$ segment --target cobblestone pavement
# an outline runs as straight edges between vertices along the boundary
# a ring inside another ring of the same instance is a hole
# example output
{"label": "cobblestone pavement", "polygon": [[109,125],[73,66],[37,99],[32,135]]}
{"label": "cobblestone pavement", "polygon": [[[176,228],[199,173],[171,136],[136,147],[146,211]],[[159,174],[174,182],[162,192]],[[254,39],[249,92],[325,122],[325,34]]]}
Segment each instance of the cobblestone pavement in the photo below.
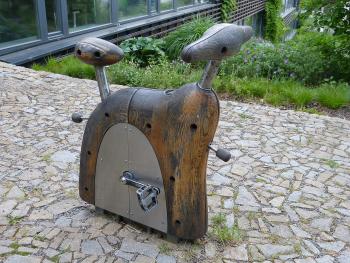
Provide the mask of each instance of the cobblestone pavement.
{"label": "cobblestone pavement", "polygon": [[149,234],[138,226],[120,223],[111,215],[97,215],[94,208],[79,199],[77,190],[79,154],[84,125],[73,124],[70,120],[71,113],[78,111],[90,113],[100,98],[94,81],[80,80],[44,72],[37,72],[0,63],[0,246],[0,260],[8,263],[19,262],[168,262],[235,262],[239,261],[294,262],[350,262],[350,122],[339,119],[234,102],[222,102],[221,119],[215,142],[229,149],[235,158],[227,164],[210,155],[208,173],[208,190],[209,218],[221,214],[226,217],[226,225],[234,231],[234,240],[225,244],[220,243],[213,231],[213,224],[211,220],[208,236],[191,244],[187,243],[174,244],[166,241],[157,234]]}

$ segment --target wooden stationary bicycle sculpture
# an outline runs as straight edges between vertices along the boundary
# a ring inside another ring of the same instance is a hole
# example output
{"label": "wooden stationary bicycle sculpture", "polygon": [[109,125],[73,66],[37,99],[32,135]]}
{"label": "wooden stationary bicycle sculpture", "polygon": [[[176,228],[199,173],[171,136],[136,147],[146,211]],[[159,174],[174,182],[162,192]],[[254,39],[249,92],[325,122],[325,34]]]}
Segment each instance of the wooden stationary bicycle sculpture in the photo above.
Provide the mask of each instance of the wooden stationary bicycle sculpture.
{"label": "wooden stationary bicycle sculpture", "polygon": [[[158,90],[142,88],[128,88],[119,90],[111,94],[107,81],[104,66],[116,63],[122,59],[123,51],[114,44],[95,38],[87,38],[78,43],[75,50],[76,56],[84,62],[95,66],[98,84],[102,101],[96,108],[88,119],[83,139],[80,158],[79,192],[82,199],[99,208],[165,233],[172,237],[191,240],[202,237],[206,233],[208,224],[208,215],[206,185],[206,171],[209,148],[214,150],[219,158],[225,161],[230,160],[230,153],[222,149],[215,150],[211,145],[219,120],[219,101],[211,85],[222,59],[239,52],[241,45],[252,37],[252,28],[230,24],[219,24],[208,29],[200,39],[184,48],[181,55],[182,59],[189,63],[207,60],[208,64],[199,83],[187,84],[175,90]],[[81,122],[83,118],[75,112],[71,118],[76,122]]]}

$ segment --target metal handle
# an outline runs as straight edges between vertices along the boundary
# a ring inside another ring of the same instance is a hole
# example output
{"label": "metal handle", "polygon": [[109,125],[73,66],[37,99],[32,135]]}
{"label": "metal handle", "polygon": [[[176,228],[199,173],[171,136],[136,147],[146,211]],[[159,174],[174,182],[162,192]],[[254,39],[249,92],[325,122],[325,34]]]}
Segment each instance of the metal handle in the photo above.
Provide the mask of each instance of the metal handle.
{"label": "metal handle", "polygon": [[157,196],[160,194],[160,189],[157,187],[147,184],[145,184],[136,180],[134,174],[128,171],[125,171],[121,177],[120,180],[123,184],[131,186],[137,188],[136,192],[139,204],[142,210],[146,212],[148,212],[157,206],[158,204]]}
{"label": "metal handle", "polygon": [[212,147],[210,143],[208,147],[208,148],[216,153],[216,156],[220,159],[225,162],[228,162],[231,158],[231,153],[228,151],[227,150],[218,148],[217,150]]}

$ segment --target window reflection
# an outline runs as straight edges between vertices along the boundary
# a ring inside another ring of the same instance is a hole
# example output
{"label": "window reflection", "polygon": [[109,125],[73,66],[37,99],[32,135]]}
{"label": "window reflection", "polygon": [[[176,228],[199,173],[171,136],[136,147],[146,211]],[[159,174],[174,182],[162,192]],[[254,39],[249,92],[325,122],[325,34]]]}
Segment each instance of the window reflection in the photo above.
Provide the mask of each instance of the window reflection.
{"label": "window reflection", "polygon": [[109,0],[67,0],[68,12],[68,22],[70,31],[75,31],[99,25],[106,24],[110,22],[110,11]]}
{"label": "window reflection", "polygon": [[37,23],[36,18],[36,9],[35,0],[30,1],[26,0],[0,0],[0,47],[5,46],[6,41],[7,42],[6,46],[10,44],[14,45],[30,41],[37,39],[38,35]]}
{"label": "window reflection", "polygon": [[193,0],[177,0],[177,6],[180,7],[189,5],[193,4]]}
{"label": "window reflection", "polygon": [[60,10],[60,1],[58,0],[46,0],[45,2],[46,14],[47,20],[48,32],[54,32],[61,31],[61,27]]}
{"label": "window reflection", "polygon": [[168,10],[173,8],[173,0],[160,0],[160,11]]}
{"label": "window reflection", "polygon": [[147,15],[147,0],[118,0],[118,15],[120,19],[120,20],[124,20],[130,18],[136,17],[144,15]]}

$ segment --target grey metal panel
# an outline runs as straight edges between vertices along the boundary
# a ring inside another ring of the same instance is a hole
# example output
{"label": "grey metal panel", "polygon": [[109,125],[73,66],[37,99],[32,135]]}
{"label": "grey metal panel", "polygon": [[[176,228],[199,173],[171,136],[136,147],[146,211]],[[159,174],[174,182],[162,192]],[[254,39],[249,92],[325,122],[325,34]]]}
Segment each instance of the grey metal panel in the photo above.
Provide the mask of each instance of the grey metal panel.
{"label": "grey metal panel", "polygon": [[[95,186],[95,205],[100,208],[104,209],[142,224],[163,232],[167,233],[167,214],[164,187],[158,160],[151,145],[145,135],[135,127],[126,123],[119,123],[108,129],[102,141],[99,151],[96,169]],[[160,188],[160,193],[158,196],[158,205],[148,212],[143,211],[138,202],[136,192],[137,188],[123,184],[120,179],[124,171],[129,171],[133,173],[138,181]]]}
{"label": "grey metal panel", "polygon": [[100,208],[104,209],[117,214],[121,216],[129,218],[129,187],[121,184],[120,177],[124,171],[128,170],[128,165],[127,161],[128,157],[128,124],[121,123],[111,127],[106,133],[100,146],[96,168],[95,183],[95,205]]}
{"label": "grey metal panel", "polygon": [[45,4],[45,0],[38,0],[37,3],[37,15],[39,27],[40,34],[40,38],[44,40],[47,40],[48,38],[48,32],[47,21]]}
{"label": "grey metal panel", "polygon": [[158,196],[158,206],[153,208],[151,211],[147,212],[143,211],[139,205],[136,193],[136,188],[130,187],[130,219],[143,224],[152,228],[167,233],[167,215],[165,195],[163,182],[158,160],[152,147],[145,135],[135,127],[129,124],[128,136],[129,152],[129,169],[136,175],[136,179],[144,183],[160,188],[160,193]]}

